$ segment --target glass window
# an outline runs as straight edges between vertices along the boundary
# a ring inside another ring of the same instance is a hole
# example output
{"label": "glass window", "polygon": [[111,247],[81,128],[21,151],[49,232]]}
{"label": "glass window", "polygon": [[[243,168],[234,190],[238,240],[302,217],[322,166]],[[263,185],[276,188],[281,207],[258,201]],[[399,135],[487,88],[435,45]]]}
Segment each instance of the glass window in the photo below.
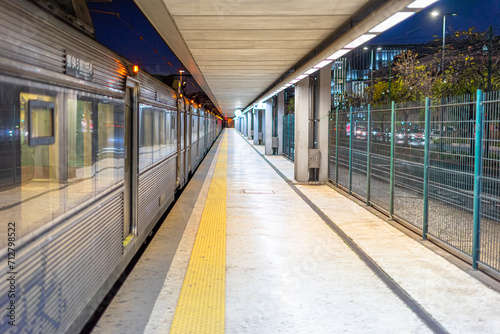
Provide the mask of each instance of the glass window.
{"label": "glass window", "polygon": [[74,200],[76,204],[95,196],[95,167],[93,161],[93,136],[94,132],[93,109],[93,104],[91,99],[78,98],[74,95],[68,99],[68,158],[68,181],[73,184],[78,188],[77,192],[80,196],[75,196]]}
{"label": "glass window", "polygon": [[97,178],[97,185],[96,190],[101,191],[115,184],[123,179],[124,175],[124,126],[125,122],[123,110],[123,104],[119,104],[108,101],[103,101],[98,103],[98,141],[97,164],[96,170]]}
{"label": "glass window", "polygon": [[139,136],[140,140],[139,147],[139,166],[141,170],[153,164],[152,139],[152,113],[151,108],[140,106],[140,132]]}
{"label": "glass window", "polygon": [[[45,224],[83,203],[96,198],[107,188],[123,180],[124,155],[123,151],[124,121],[123,101],[92,97],[81,97],[75,92],[44,89],[8,84],[0,90],[3,95],[0,99],[0,199],[0,210],[6,220],[16,222],[19,232],[19,238],[34,231]],[[0,248],[5,247],[5,240],[0,240]],[[4,226],[0,226],[0,234],[4,232]]]}
{"label": "glass window", "polygon": [[141,170],[164,159],[175,152],[176,148],[176,133],[175,131],[176,121],[172,111],[154,107],[146,106],[140,106],[140,117],[141,121],[140,126],[140,168]]}
{"label": "glass window", "polygon": [[171,110],[170,115],[171,113],[170,122],[170,142],[171,152],[177,152],[177,123],[176,112]]}
{"label": "glass window", "polygon": [[155,163],[159,161],[163,158],[163,155],[161,151],[161,120],[163,112],[163,110],[155,108],[153,110],[152,108],[153,116],[153,129],[152,134],[153,140],[152,138],[153,148],[153,163]]}
{"label": "glass window", "polygon": [[29,142],[30,146],[53,144],[55,141],[54,116],[54,111],[55,107],[53,102],[49,102],[37,100],[28,100],[29,118]]}

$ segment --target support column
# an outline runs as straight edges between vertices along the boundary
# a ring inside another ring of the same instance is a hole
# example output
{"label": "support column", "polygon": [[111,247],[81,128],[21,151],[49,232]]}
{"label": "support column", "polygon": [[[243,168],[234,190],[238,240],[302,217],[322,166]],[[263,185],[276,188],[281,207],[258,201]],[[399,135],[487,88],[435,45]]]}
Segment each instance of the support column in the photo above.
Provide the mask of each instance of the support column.
{"label": "support column", "polygon": [[254,109],[253,111],[254,123],[253,137],[254,137],[253,141],[254,145],[258,145],[259,143],[259,138],[258,140],[259,134],[259,111],[258,109]]}
{"label": "support column", "polygon": [[[327,182],[328,178],[328,141],[329,119],[329,113],[331,106],[331,70],[330,66],[326,66],[321,69],[316,77],[314,93],[309,85],[314,82],[307,77],[295,84],[295,170],[294,177],[299,182],[309,182],[309,149],[314,147],[320,151],[319,168],[319,173],[312,177],[320,182]],[[313,127],[311,122],[316,122],[316,145],[313,146]],[[316,114],[316,120],[310,120],[314,114],[312,108],[315,108]]]}
{"label": "support column", "polygon": [[328,65],[319,70],[319,86],[317,92],[319,95],[317,110],[319,114],[317,116],[319,120],[318,127],[318,132],[317,136],[318,140],[318,147],[321,153],[320,166],[318,181],[321,182],[328,182],[329,156],[329,114],[331,107],[331,66]]}
{"label": "support column", "polygon": [[277,120],[278,124],[277,125],[278,146],[278,150],[277,154],[282,156],[283,152],[283,128],[284,106],[284,97],[285,93],[286,92],[282,91],[278,94],[278,107]]}
{"label": "support column", "polygon": [[295,147],[294,170],[294,177],[297,182],[308,182],[308,177],[309,173],[308,168],[309,128],[310,103],[309,100],[309,77],[306,77],[295,84]]}
{"label": "support column", "polygon": [[242,115],[242,134],[245,138],[246,136],[247,128],[246,119],[247,121],[247,117],[246,115]]}
{"label": "support column", "polygon": [[272,155],[273,152],[272,147],[272,128],[273,124],[272,117],[272,103],[273,99],[271,98],[265,102],[265,121],[263,125],[265,126],[264,132],[264,136],[265,152],[266,155]]}
{"label": "support column", "polygon": [[261,129],[262,134],[261,145],[264,145],[265,147],[266,138],[265,134],[266,130],[266,117],[265,119],[266,110],[264,109],[263,108],[260,112],[260,122],[262,122]]}
{"label": "support column", "polygon": [[252,110],[251,110],[246,113],[245,112],[247,124],[247,129],[246,136],[248,140],[251,140],[251,125],[252,121],[251,120],[252,114]]}

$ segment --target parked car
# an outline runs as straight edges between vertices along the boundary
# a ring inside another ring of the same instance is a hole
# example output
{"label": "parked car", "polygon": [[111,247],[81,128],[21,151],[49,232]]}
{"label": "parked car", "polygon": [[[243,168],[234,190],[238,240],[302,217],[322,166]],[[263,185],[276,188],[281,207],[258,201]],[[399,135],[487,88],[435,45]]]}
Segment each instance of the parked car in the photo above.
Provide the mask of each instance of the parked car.
{"label": "parked car", "polygon": [[367,138],[367,132],[366,127],[362,126],[357,126],[355,132],[355,138],[358,139],[363,139],[363,140]]}
{"label": "parked car", "polygon": [[384,134],[381,130],[381,129],[377,127],[373,127],[375,128],[372,128],[372,139],[375,141],[383,141]]}
{"label": "parked car", "polygon": [[424,137],[424,131],[417,128],[413,128],[415,129],[411,129],[409,135],[409,141],[416,142],[423,142],[425,138]]}
{"label": "parked car", "polygon": [[437,139],[441,137],[441,133],[439,129],[432,129],[430,134],[431,140]]}

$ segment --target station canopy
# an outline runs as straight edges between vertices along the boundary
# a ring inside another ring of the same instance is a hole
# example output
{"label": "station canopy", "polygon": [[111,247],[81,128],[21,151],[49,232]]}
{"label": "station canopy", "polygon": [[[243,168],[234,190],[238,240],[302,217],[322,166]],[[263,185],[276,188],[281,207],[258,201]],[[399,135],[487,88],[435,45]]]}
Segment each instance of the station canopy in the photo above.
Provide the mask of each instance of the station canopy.
{"label": "station canopy", "polygon": [[272,95],[294,80],[335,54],[334,58],[341,54],[342,50],[370,39],[381,33],[389,27],[436,1],[429,0],[254,0],[134,0],[141,10],[200,86],[225,116],[233,117],[235,110],[244,108]]}

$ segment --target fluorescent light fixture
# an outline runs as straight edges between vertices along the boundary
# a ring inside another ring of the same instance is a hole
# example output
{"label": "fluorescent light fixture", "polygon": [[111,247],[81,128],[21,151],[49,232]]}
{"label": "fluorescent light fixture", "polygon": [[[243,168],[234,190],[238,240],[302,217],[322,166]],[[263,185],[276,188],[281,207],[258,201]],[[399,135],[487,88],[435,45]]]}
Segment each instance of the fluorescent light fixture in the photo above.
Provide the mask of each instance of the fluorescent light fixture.
{"label": "fluorescent light fixture", "polygon": [[317,68],[312,68],[304,72],[304,75],[309,75],[317,71],[319,69]]}
{"label": "fluorescent light fixture", "polygon": [[318,69],[322,68],[327,65],[331,63],[333,61],[331,60],[325,60],[315,65],[314,68],[318,68]]}
{"label": "fluorescent light fixture", "polygon": [[439,0],[417,0],[406,7],[408,8],[425,8],[434,3],[438,1]]}
{"label": "fluorescent light fixture", "polygon": [[301,80],[307,77],[307,75],[305,74],[301,74],[303,75],[299,75],[296,79]]}
{"label": "fluorescent light fixture", "polygon": [[389,29],[408,18],[416,13],[414,12],[398,12],[373,28],[373,29],[369,30],[370,33],[380,33],[385,31]]}
{"label": "fluorescent light fixture", "polygon": [[299,79],[297,79],[297,78],[289,82],[289,85],[295,84],[297,82],[301,80]]}
{"label": "fluorescent light fixture", "polygon": [[351,51],[350,49],[342,49],[337,51],[328,57],[327,60],[335,60],[343,56]]}
{"label": "fluorescent light fixture", "polygon": [[378,35],[372,34],[366,34],[362,35],[345,46],[344,48],[351,49],[355,48],[363,44],[377,36]]}

